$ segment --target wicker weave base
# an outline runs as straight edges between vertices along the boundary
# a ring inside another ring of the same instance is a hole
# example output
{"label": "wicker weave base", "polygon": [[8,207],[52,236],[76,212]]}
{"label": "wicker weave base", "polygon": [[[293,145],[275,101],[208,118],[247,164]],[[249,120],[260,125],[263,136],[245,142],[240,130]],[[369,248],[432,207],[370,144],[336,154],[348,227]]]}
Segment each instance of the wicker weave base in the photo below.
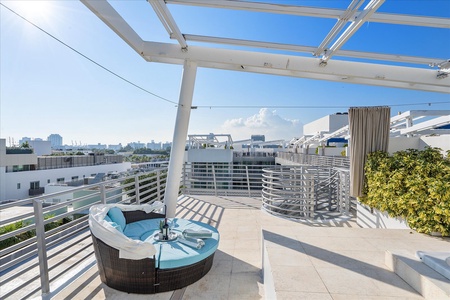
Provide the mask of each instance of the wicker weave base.
{"label": "wicker weave base", "polygon": [[[151,294],[179,289],[187,286],[197,281],[209,272],[212,266],[214,253],[202,261],[186,266],[170,269],[160,269],[155,267],[155,261],[154,257],[140,260],[120,259],[118,250],[106,244],[101,240],[91,234],[93,241],[94,249],[100,276],[102,282],[111,288],[128,293],[145,294]],[[128,224],[146,218],[158,218],[162,215],[156,214],[147,214],[140,212],[126,212],[125,216]]]}

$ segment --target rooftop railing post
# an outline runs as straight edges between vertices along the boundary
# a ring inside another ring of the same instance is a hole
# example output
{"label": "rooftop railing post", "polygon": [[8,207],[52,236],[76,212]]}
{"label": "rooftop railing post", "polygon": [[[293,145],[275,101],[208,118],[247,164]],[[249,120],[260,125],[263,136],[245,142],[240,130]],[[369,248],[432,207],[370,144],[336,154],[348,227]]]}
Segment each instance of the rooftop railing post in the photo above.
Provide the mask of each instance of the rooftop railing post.
{"label": "rooftop railing post", "polygon": [[104,184],[101,184],[100,187],[100,194],[101,202],[102,204],[106,204],[107,203],[106,198],[106,189]]}
{"label": "rooftop railing post", "polygon": [[139,180],[139,176],[137,174],[135,177],[135,200],[137,205],[141,204],[140,203],[140,191],[139,184],[140,184]]}
{"label": "rooftop railing post", "polygon": [[333,168],[329,167],[328,172],[328,210],[331,211],[332,209],[332,180],[333,182],[332,175],[332,169]]}
{"label": "rooftop railing post", "polygon": [[217,196],[217,186],[216,177],[214,164],[210,165],[212,166],[213,182],[214,186],[215,196]]}
{"label": "rooftop railing post", "polygon": [[187,187],[186,184],[186,177],[188,176],[187,173],[187,163],[186,161],[183,165],[182,182],[182,184],[184,191],[181,192],[185,193]]}
{"label": "rooftop railing post", "polygon": [[45,240],[45,229],[44,224],[43,207],[41,199],[34,199],[33,201],[34,213],[35,217],[36,235],[38,254],[40,274],[41,286],[42,294],[45,295],[50,292],[49,279],[48,265],[47,252]]}
{"label": "rooftop railing post", "polygon": [[157,195],[156,200],[160,201],[161,199],[161,176],[159,168],[157,171],[156,169],[156,178],[157,182],[156,180],[157,190]]}
{"label": "rooftop railing post", "polygon": [[345,183],[344,185],[345,189],[345,214],[349,214],[350,212],[350,173],[349,171],[345,171],[344,173]]}
{"label": "rooftop railing post", "polygon": [[246,172],[246,176],[248,189],[248,194],[250,198],[251,196],[250,181],[249,176],[248,167],[246,164],[245,168]]}

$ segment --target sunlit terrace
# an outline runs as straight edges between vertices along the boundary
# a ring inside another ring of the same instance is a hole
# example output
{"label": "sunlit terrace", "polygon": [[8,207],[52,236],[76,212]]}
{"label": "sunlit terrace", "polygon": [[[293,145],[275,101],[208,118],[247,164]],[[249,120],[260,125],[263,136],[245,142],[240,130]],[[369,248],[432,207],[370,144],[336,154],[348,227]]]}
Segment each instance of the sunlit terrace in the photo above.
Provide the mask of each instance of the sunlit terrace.
{"label": "sunlit terrace", "polygon": [[[0,250],[0,299],[43,298],[48,299],[318,299],[449,299],[450,285],[448,280],[423,264],[416,255],[417,251],[449,252],[450,238],[422,234],[410,229],[377,229],[359,228],[355,218],[355,197],[349,177],[356,176],[352,166],[363,168],[363,162],[287,153],[278,155],[284,166],[230,166],[226,169],[209,164],[186,165],[184,156],[191,110],[201,108],[192,101],[197,69],[204,68],[321,80],[347,84],[357,84],[446,94],[450,93],[448,52],[435,57],[418,57],[412,53],[376,53],[363,48],[351,50],[343,47],[364,24],[375,23],[449,30],[450,20],[444,17],[414,16],[378,11],[385,1],[381,0],[363,1],[350,1],[348,8],[309,7],[271,2],[237,1],[151,0],[147,5],[175,43],[147,40],[148,27],[136,24],[125,7],[116,2],[80,0],[87,8],[147,62],[179,65],[183,67],[180,93],[177,110],[169,167],[154,172],[77,187],[67,191],[2,204],[0,226],[10,227],[0,238],[7,246]],[[129,294],[109,287],[101,280],[101,264],[95,256],[88,219],[88,211],[93,205],[119,203],[130,205],[150,204],[164,200],[166,216],[203,222],[217,229],[221,236],[210,270],[199,280],[180,289],[152,295]],[[319,45],[304,45],[290,41],[262,41],[233,37],[223,37],[184,33],[171,13],[172,7],[186,7],[243,12],[286,15],[310,19],[338,19]],[[351,143],[362,144],[364,139],[356,136],[355,132],[370,139],[384,129],[384,139],[389,137],[389,112],[382,106],[384,116],[371,133],[349,130]],[[373,151],[382,150],[386,143],[376,140]],[[405,134],[414,134],[418,128],[404,126]],[[352,156],[368,152],[352,146]]]}
{"label": "sunlit terrace", "polygon": [[[212,269],[202,278],[193,284],[178,290],[152,295],[129,294],[110,288],[101,282],[90,235],[86,213],[90,206],[100,203],[151,203],[160,199],[164,193],[166,182],[166,170],[162,169],[145,178],[141,175],[131,178],[124,178],[76,188],[68,192],[70,200],[62,202],[56,200],[63,197],[62,193],[5,204],[0,207],[2,214],[1,225],[28,219],[30,225],[1,236],[2,240],[36,229],[37,238],[31,238],[1,250],[1,299],[41,298],[46,299],[273,299],[420,299],[444,299],[448,282],[427,270],[415,256],[416,251],[423,249],[431,251],[447,251],[450,239],[422,234],[406,229],[374,229],[360,228],[356,223],[353,210],[346,211],[339,197],[334,197],[331,206],[323,207],[319,205],[312,208],[313,215],[277,217],[269,210],[262,209],[263,199],[248,193],[257,189],[256,178],[266,176],[261,173],[248,178],[251,186],[240,186],[236,189],[218,189],[215,180],[221,181],[226,178],[203,176],[202,183],[209,181],[213,183],[201,189],[203,195],[193,194],[187,187],[178,198],[176,214],[177,218],[197,220],[211,225],[219,230],[221,237],[218,249],[215,254]],[[61,226],[44,231],[43,225],[63,219],[67,220]],[[196,181],[190,168],[184,174],[186,187]],[[417,278],[415,274],[421,274],[420,285],[408,283],[407,277]],[[226,180],[235,181],[244,177],[241,172],[237,172]],[[83,196],[74,197],[84,190]],[[51,215],[44,220],[42,215]]]}

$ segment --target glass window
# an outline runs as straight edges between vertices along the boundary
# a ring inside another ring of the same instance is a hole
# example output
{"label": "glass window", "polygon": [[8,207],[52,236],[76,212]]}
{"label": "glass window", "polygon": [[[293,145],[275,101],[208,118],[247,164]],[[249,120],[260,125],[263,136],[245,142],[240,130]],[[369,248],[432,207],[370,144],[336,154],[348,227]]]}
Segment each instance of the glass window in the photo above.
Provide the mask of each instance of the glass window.
{"label": "glass window", "polygon": [[65,180],[63,176],[62,178],[57,178],[57,183],[64,183]]}
{"label": "glass window", "polygon": [[74,181],[78,180],[79,177],[77,176],[72,176],[72,181]]}
{"label": "glass window", "polygon": [[21,184],[19,183],[17,183],[17,189],[20,189],[21,188]]}
{"label": "glass window", "polygon": [[38,181],[33,181],[35,182],[30,182],[30,189],[39,189],[40,185],[40,182]]}

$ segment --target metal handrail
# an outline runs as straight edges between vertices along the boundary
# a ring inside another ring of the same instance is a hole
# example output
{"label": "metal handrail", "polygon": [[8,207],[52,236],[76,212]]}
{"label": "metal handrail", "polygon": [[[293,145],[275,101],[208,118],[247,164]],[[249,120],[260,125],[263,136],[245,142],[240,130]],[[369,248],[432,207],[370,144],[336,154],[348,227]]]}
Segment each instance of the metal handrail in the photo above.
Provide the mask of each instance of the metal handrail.
{"label": "metal handrail", "polygon": [[[7,248],[0,251],[0,273],[7,281],[17,279],[32,268],[40,267],[41,271],[36,273],[36,277],[43,280],[40,287],[42,294],[52,293],[49,283],[71,269],[64,270],[57,274],[49,273],[55,264],[49,263],[49,257],[54,257],[57,253],[69,259],[77,255],[77,250],[70,249],[77,240],[89,241],[86,246],[90,245],[87,216],[76,219],[55,229],[44,231],[44,225],[64,217],[73,217],[83,214],[94,204],[117,202],[138,204],[149,201],[161,200],[165,192],[167,168],[82,187],[75,187],[70,190],[0,205],[0,211],[16,207],[27,207],[33,203],[34,208],[29,207],[27,211],[1,220],[0,227],[27,218],[30,223],[26,229],[19,229],[5,235],[0,235],[0,241],[35,228],[38,236]],[[297,203],[299,189],[308,187],[298,184],[308,176],[314,176],[325,170],[323,177],[331,172],[333,176],[322,181],[323,185],[319,190],[316,178],[306,183],[312,183],[315,190],[323,194],[324,198],[328,188],[338,189],[337,196],[333,193],[331,205],[342,212],[348,212],[351,203],[343,182],[348,179],[349,173],[347,169],[314,167],[302,168],[308,172],[306,176],[291,167],[279,167],[263,165],[214,165],[206,163],[184,164],[181,180],[183,194],[232,195],[238,196],[259,197],[263,199],[271,199],[271,202],[263,200],[263,208],[275,215],[284,215],[283,212],[293,215],[301,211],[304,215],[313,212],[319,200],[313,197],[313,202]],[[12,297],[24,285],[18,284],[14,288],[2,287],[0,291],[0,298]],[[43,201],[52,202],[52,198],[59,198],[72,194],[71,200],[46,206]],[[51,218],[44,220],[44,214],[59,209]],[[285,201],[286,205],[281,213],[278,201]],[[273,175],[284,168],[286,172],[282,177]],[[88,255],[76,259],[81,265]],[[91,194],[73,197],[75,192]],[[63,248],[54,251],[59,244],[64,244]],[[141,175],[154,174],[146,178]],[[289,189],[280,189],[283,185]],[[47,250],[51,252],[46,258]],[[40,218],[38,222],[34,220]]]}
{"label": "metal handrail", "polygon": [[342,169],[322,166],[295,165],[291,166],[275,166],[263,169],[262,209],[274,215],[283,216],[298,219],[313,219],[318,210],[337,211],[343,214],[349,214],[349,204],[345,195],[348,195],[347,191],[342,191],[341,178]]}
{"label": "metal handrail", "polygon": [[341,156],[327,156],[311,154],[296,153],[288,152],[278,152],[276,157],[286,160],[299,164],[317,166],[339,167],[350,168],[350,161],[349,157]]}
{"label": "metal handrail", "polygon": [[[0,205],[0,211],[11,210],[15,208],[21,208],[27,211],[9,216],[2,214],[1,226],[10,226],[19,221],[27,221],[27,226],[0,235],[0,242],[4,243],[8,239],[33,230],[37,234],[33,237],[0,250],[0,273],[6,282],[14,280],[18,280],[23,283],[15,285],[3,285],[0,291],[0,298],[22,298],[15,296],[22,287],[33,280],[28,277],[24,282],[20,277],[29,274],[29,270],[39,267],[39,272],[35,272],[34,280],[40,277],[41,283],[37,290],[41,290],[42,296],[51,293],[50,282],[72,270],[70,268],[55,272],[60,264],[76,256],[78,265],[93,255],[92,251],[80,258],[82,252],[92,245],[89,235],[88,219],[86,213],[92,205],[100,203],[115,203],[136,204],[160,200],[165,190],[165,174],[168,168],[163,168],[154,171],[117,179],[79,187],[74,187],[66,191],[43,195],[33,198],[11,202]],[[50,230],[45,230],[45,225],[64,218],[69,218],[67,223]],[[53,204],[53,199],[59,199],[64,196],[69,199]],[[52,213],[51,217],[45,219],[44,214]],[[56,257],[62,257],[58,262],[54,261]],[[135,194],[141,194],[141,198],[136,198]],[[147,175],[147,178],[139,178],[143,175]],[[76,196],[78,193],[83,194],[87,195]],[[80,246],[77,251],[74,246]],[[127,180],[132,181],[126,184]],[[78,243],[82,241],[82,246]]]}
{"label": "metal handrail", "polygon": [[262,169],[268,165],[240,165],[229,163],[185,163],[183,167],[182,186],[182,193],[186,195],[198,194],[211,195],[229,195],[255,197],[260,197],[262,188]]}

